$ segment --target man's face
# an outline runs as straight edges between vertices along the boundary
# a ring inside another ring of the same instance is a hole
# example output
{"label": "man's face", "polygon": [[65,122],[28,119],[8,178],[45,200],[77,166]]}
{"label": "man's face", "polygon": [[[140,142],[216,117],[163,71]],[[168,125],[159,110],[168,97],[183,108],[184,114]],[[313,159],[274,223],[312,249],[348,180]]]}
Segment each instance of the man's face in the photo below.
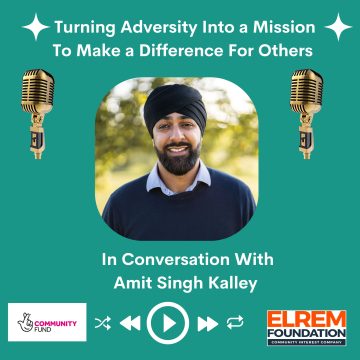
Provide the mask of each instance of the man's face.
{"label": "man's face", "polygon": [[176,175],[184,175],[194,167],[200,155],[201,144],[202,140],[200,129],[194,120],[184,115],[177,113],[171,113],[158,121],[153,128],[153,143],[160,162],[165,168],[169,172]]}

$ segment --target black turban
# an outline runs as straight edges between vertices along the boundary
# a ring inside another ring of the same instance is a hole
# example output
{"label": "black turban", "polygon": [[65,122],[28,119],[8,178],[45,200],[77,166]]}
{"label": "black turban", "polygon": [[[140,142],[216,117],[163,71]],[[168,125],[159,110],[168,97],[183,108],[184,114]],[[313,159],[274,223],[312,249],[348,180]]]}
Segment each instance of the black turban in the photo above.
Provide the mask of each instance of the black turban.
{"label": "black turban", "polygon": [[199,91],[189,86],[176,84],[174,85],[166,85],[158,87],[152,91],[147,100],[144,107],[144,117],[146,125],[151,137],[153,137],[153,128],[158,121],[171,113],[176,112],[189,117],[195,121],[199,127],[203,136],[206,124],[207,114],[204,105],[202,101],[202,97]]}

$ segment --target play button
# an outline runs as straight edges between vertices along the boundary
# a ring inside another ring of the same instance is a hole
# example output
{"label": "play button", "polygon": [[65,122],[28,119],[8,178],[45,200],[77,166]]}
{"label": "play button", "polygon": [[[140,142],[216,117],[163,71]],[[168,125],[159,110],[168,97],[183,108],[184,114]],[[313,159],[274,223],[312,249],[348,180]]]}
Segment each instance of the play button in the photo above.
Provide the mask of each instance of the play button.
{"label": "play button", "polygon": [[176,325],[176,322],[174,321],[169,317],[165,314],[163,316],[163,329],[164,333],[170,329],[175,325]]}
{"label": "play button", "polygon": [[[148,332],[153,339],[159,343],[169,345],[174,344],[182,340],[186,335],[189,329],[189,318],[186,311],[182,307],[176,303],[172,302],[164,302],[158,304],[151,309],[147,317],[146,323]],[[174,336],[174,332],[178,334],[177,336],[170,338],[169,339],[169,335]],[[168,308],[167,313],[163,312],[163,308]],[[178,320],[174,321],[168,314],[172,314],[170,315]],[[168,331],[167,338],[164,338],[164,334]],[[159,328],[159,320],[162,320],[161,325],[159,330]],[[174,331],[169,331],[173,327]],[[156,327],[154,331],[153,325]],[[153,317],[154,318],[154,325],[153,322]],[[161,336],[158,335],[160,332]],[[161,316],[159,319],[159,315]]]}

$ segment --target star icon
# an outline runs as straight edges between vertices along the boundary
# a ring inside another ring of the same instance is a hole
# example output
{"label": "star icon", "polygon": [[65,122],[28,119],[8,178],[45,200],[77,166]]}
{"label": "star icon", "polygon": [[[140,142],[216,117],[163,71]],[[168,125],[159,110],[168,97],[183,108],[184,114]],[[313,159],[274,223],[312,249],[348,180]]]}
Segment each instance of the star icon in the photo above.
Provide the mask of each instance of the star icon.
{"label": "star icon", "polygon": [[37,40],[38,34],[43,30],[47,28],[49,28],[49,26],[44,25],[39,21],[36,12],[33,21],[29,25],[23,26],[22,27],[27,29],[33,32],[35,39],[36,42]]}
{"label": "star icon", "polygon": [[334,31],[335,32],[338,39],[338,41],[340,41],[340,37],[342,32],[350,28],[352,28],[352,26],[349,26],[343,23],[340,17],[339,13],[338,13],[336,21],[332,24],[328,26],[324,26]]}

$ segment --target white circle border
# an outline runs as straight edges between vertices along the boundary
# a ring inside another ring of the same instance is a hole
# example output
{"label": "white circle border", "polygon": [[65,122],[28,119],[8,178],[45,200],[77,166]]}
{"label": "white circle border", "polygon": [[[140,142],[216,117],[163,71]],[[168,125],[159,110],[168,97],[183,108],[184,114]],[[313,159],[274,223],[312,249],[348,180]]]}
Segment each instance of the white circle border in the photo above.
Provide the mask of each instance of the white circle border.
{"label": "white circle border", "polygon": [[[169,345],[174,344],[182,340],[186,335],[189,329],[189,318],[187,312],[179,304],[172,302],[162,302],[153,307],[148,314],[146,323],[147,325],[147,329],[151,337],[156,341],[162,344]],[[178,310],[182,315],[184,319],[184,327],[181,333],[176,337],[172,339],[164,339],[156,335],[152,328],[152,319],[155,313],[160,309],[166,307],[172,307]]]}

